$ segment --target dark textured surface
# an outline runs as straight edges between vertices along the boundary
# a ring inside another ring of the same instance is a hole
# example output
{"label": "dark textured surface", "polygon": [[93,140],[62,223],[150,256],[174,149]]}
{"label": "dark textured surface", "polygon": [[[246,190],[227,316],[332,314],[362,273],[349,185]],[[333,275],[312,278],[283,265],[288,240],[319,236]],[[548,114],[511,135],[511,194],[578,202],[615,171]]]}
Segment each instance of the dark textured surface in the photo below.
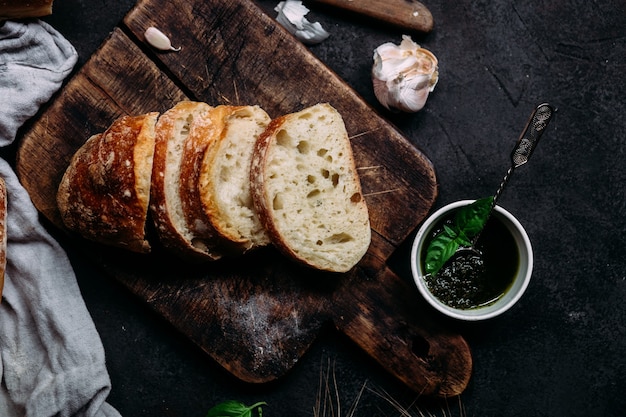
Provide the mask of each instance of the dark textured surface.
{"label": "dark textured surface", "polygon": [[[557,115],[529,164],[517,170],[500,201],[526,228],[535,250],[535,268],[532,282],[519,304],[500,318],[481,324],[448,323],[466,336],[474,355],[474,375],[461,401],[468,416],[621,416],[626,410],[626,252],[626,207],[625,184],[626,88],[623,75],[626,70],[626,4],[620,0],[593,2],[555,0],[529,3],[444,0],[427,5],[435,18],[434,32],[413,36],[440,59],[440,81],[422,113],[411,115],[384,114],[434,162],[440,186],[436,207],[457,200],[492,195],[508,167],[508,154],[533,107],[543,100],[558,106]],[[333,363],[344,417],[366,380],[355,416],[397,415],[391,406],[370,390],[386,392],[405,406],[418,396],[392,380],[350,343],[329,328],[285,379],[259,387],[236,381],[119,286],[81,258],[73,243],[62,240],[74,263],[83,294],[104,342],[113,388],[109,400],[125,416],[202,416],[213,404],[230,398],[245,402],[268,401],[264,416],[313,416],[321,372]],[[310,49],[376,107],[369,75],[373,48],[386,41],[399,42],[403,32],[326,8],[313,8],[309,20],[320,20],[332,37]],[[45,19],[75,44],[83,64],[134,4],[130,1],[89,2],[66,0],[55,3],[54,15]],[[394,268],[408,280],[408,242],[393,258]],[[417,403],[421,411],[444,415],[440,404]],[[446,415],[460,415],[457,399],[452,399]],[[269,13],[278,1],[260,1]]]}

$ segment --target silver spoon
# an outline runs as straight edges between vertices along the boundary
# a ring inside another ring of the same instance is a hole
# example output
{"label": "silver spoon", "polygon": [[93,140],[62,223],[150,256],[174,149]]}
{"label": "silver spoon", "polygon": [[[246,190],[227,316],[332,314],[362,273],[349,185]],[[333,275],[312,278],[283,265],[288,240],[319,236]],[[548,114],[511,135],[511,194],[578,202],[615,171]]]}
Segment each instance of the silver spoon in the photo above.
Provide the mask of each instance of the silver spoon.
{"label": "silver spoon", "polygon": [[[527,163],[531,156],[548,124],[551,120],[556,110],[554,107],[547,103],[543,103],[535,108],[530,117],[511,154],[511,164],[494,196],[487,219],[489,218],[511,176],[515,169]],[[481,252],[475,248],[476,243],[481,235],[482,229],[472,240],[470,247],[460,247],[456,253],[468,251],[475,255],[482,256]]]}

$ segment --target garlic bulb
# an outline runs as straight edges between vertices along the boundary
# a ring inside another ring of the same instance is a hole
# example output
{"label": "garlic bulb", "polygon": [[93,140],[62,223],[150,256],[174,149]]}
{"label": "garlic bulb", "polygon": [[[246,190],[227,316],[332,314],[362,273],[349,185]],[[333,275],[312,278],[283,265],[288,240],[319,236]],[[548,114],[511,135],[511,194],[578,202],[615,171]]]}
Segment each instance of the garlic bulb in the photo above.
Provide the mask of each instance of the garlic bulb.
{"label": "garlic bulb", "polygon": [[388,109],[410,112],[417,112],[423,108],[429,95],[433,90],[438,81],[438,60],[431,52],[420,47],[417,43],[413,42],[410,36],[403,35],[403,40],[399,46],[392,43],[386,43],[379,46],[374,52],[374,64],[372,70],[372,77],[374,92],[380,103]]}
{"label": "garlic bulb", "polygon": [[306,44],[317,44],[328,38],[329,33],[323,29],[319,22],[311,23],[304,17],[310,10],[302,4],[302,1],[290,0],[286,0],[279,3],[274,10],[278,12],[276,20],[299,40]]}
{"label": "garlic bulb", "polygon": [[145,31],[144,36],[145,40],[152,46],[157,49],[165,51],[180,51],[181,47],[176,48],[172,47],[170,39],[162,32],[158,29],[154,27],[150,27]]}

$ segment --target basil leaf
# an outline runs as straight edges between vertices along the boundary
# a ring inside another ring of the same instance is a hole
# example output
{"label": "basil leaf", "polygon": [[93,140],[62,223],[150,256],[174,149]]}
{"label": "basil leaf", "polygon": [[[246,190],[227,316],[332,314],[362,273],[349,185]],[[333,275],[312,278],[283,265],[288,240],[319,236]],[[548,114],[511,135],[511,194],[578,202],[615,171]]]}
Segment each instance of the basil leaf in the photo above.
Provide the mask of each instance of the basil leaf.
{"label": "basil leaf", "polygon": [[453,229],[450,227],[446,225],[444,225],[444,229],[448,229],[446,231],[448,235],[449,236],[454,237],[455,241],[461,246],[467,246],[471,245],[471,242],[469,238],[464,234],[462,230],[460,231],[457,229]]}
{"label": "basil leaf", "polygon": [[460,246],[471,246],[473,238],[480,233],[487,221],[490,213],[493,202],[493,197],[487,197],[478,200],[466,206],[459,208],[456,214],[452,226],[444,225],[442,231],[435,236],[428,246],[424,263],[426,273],[434,276],[454,254]]}
{"label": "basil leaf", "polygon": [[493,201],[493,196],[477,200],[467,206],[462,207],[458,210],[454,220],[456,227],[466,236],[471,240],[474,237],[482,230],[487,220]]}
{"label": "basil leaf", "polygon": [[252,417],[252,410],[258,407],[259,416],[261,413],[261,406],[267,404],[264,402],[259,402],[249,407],[237,401],[230,400],[219,404],[210,409],[205,417]]}
{"label": "basil leaf", "polygon": [[450,257],[455,253],[459,246],[457,238],[458,236],[456,232],[449,228],[444,228],[444,230],[431,241],[427,249],[427,252],[425,260],[425,269],[427,274],[435,275]]}

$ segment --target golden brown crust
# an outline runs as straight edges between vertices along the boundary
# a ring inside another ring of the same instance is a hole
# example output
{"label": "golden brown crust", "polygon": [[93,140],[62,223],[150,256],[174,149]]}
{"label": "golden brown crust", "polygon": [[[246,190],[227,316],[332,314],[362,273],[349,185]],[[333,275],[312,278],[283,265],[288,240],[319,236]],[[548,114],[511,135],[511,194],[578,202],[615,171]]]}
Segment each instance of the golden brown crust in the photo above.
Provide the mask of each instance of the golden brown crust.
{"label": "golden brown crust", "polygon": [[154,147],[154,128],[158,113],[153,112],[138,116],[124,116],[118,119],[103,133],[92,136],[75,154],[60,184],[57,196],[57,200],[62,219],[67,228],[78,233],[88,239],[105,244],[121,247],[136,252],[145,253],[150,251],[150,245],[145,238],[145,227],[149,198],[149,187]]}
{"label": "golden brown crust", "polygon": [[7,217],[7,194],[5,181],[0,177],[0,302],[1,300],[6,268],[7,235],[6,221]]}
{"label": "golden brown crust", "polygon": [[168,164],[169,146],[176,140],[175,136],[179,125],[184,125],[187,118],[192,117],[211,108],[208,104],[190,101],[181,101],[160,116],[156,126],[155,145],[155,152],[153,165],[150,210],[160,241],[164,246],[182,257],[192,258],[203,255],[192,248],[186,238],[175,223],[176,219],[174,203],[167,198],[168,188],[169,169],[178,169]]}
{"label": "golden brown crust", "polygon": [[296,259],[297,255],[282,240],[277,238],[280,234],[270,214],[271,210],[268,204],[270,199],[266,194],[264,185],[267,180],[265,177],[266,172],[264,168],[268,157],[269,146],[276,134],[281,128],[289,115],[283,115],[272,120],[264,132],[259,137],[255,143],[253,153],[250,175],[250,189],[255,209],[257,212],[261,223],[266,230],[271,239],[273,244],[282,252],[289,257]]}
{"label": "golden brown crust", "polygon": [[40,17],[50,15],[52,11],[53,0],[32,0],[28,1],[20,0],[2,0],[0,3],[0,20],[9,19],[15,19],[33,17]]}
{"label": "golden brown crust", "polygon": [[217,234],[203,208],[198,185],[202,162],[206,153],[212,153],[224,127],[224,118],[225,110],[224,106],[218,106],[200,117],[195,119],[184,147],[182,162],[180,169],[180,192],[182,205],[188,227],[195,234],[207,240],[216,238]]}
{"label": "golden brown crust", "polygon": [[220,259],[223,255],[217,242],[208,238],[206,234],[196,238],[197,227],[190,228],[184,210],[192,210],[189,206],[187,192],[182,186],[189,187],[192,183],[185,176],[193,174],[193,167],[183,167],[184,158],[191,158],[191,149],[185,152],[185,145],[189,140],[189,135],[201,135],[198,131],[206,121],[213,107],[203,102],[181,101],[160,117],[156,127],[155,155],[153,167],[150,211],[162,245],[183,259],[195,262]]}
{"label": "golden brown crust", "polygon": [[201,187],[200,177],[211,177],[207,172],[214,163],[216,157],[218,152],[219,144],[223,137],[222,133],[226,127],[228,117],[235,111],[241,107],[237,106],[220,105],[215,108],[211,115],[212,121],[215,128],[215,136],[214,141],[204,154],[195,172],[195,176],[194,180],[197,185],[198,198],[207,219],[211,224],[216,233],[234,242],[238,242],[238,237],[227,234],[226,231],[220,229],[219,223],[212,220],[213,216],[217,216],[219,210],[209,191],[209,187]]}

